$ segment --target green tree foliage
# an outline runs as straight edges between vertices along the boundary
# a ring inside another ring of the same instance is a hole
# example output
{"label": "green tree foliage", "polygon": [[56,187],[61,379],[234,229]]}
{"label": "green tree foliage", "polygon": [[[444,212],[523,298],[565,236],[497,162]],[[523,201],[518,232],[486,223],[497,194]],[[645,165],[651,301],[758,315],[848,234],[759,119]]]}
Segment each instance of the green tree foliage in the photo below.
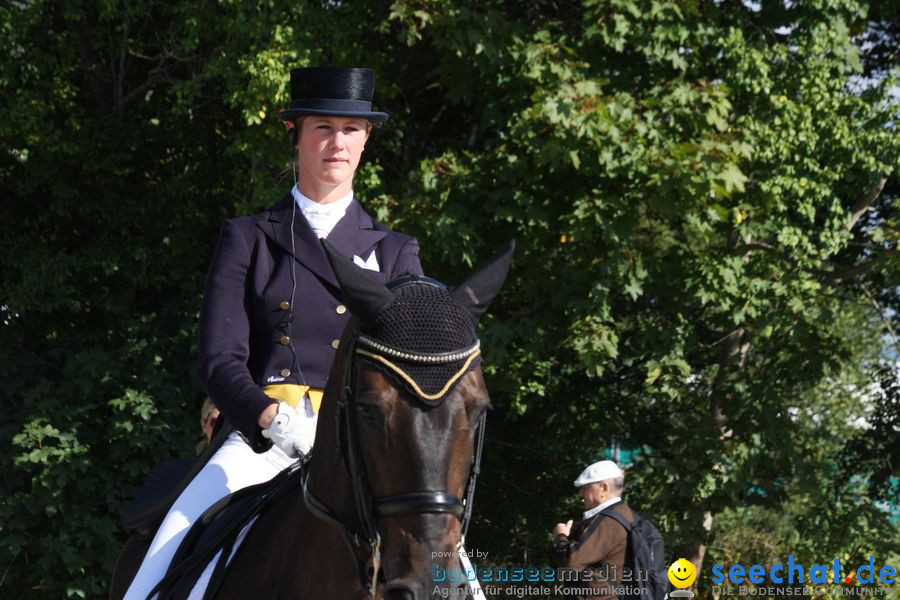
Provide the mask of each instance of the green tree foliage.
{"label": "green tree foliage", "polygon": [[[867,410],[862,394],[880,357],[891,314],[876,297],[896,279],[894,195],[881,193],[897,167],[897,143],[888,91],[894,80],[860,83],[859,49],[851,31],[865,28],[862,6],[827,2],[793,9],[686,3],[622,2],[585,2],[585,8],[531,20],[493,2],[478,15],[437,2],[427,19],[415,12],[402,13],[414,44],[449,45],[444,69],[469,68],[476,74],[447,91],[473,123],[457,129],[484,132],[422,164],[423,195],[441,195],[426,224],[452,219],[450,230],[478,234],[483,220],[522,239],[515,291],[507,293],[500,330],[506,350],[492,382],[510,404],[500,435],[509,445],[490,474],[503,481],[497,499],[515,489],[517,510],[509,511],[500,501],[490,523],[521,534],[527,548],[545,545],[540,525],[551,524],[560,489],[585,461],[600,456],[613,438],[639,450],[631,500],[653,510],[679,543],[678,552],[701,560],[712,518],[740,502],[779,507],[786,498],[806,497],[810,554],[833,552],[847,522],[820,516],[833,498],[824,488],[842,477],[835,467],[848,443],[865,434],[847,425]],[[857,533],[861,539],[896,539],[883,518]],[[461,66],[452,56],[485,56]],[[837,545],[862,551],[846,537]],[[458,19],[466,19],[465,35],[458,32]],[[506,547],[515,554],[523,539]]]}
{"label": "green tree foliage", "polygon": [[[850,0],[797,3],[604,1],[222,2],[216,3],[20,2],[0,6],[0,84],[5,110],[0,122],[0,184],[4,198],[0,228],[0,459],[0,590],[39,597],[100,597],[122,538],[115,515],[156,460],[191,453],[202,393],[193,374],[195,328],[205,270],[222,218],[267,207],[291,185],[290,153],[274,114],[288,103],[287,71],[303,64],[371,65],[379,74],[377,105],[392,116],[374,135],[356,186],[367,206],[388,223],[421,238],[425,270],[450,282],[506,239],[516,237],[520,246],[509,282],[481,330],[494,407],[469,546],[484,549],[498,565],[546,562],[549,527],[578,513],[570,480],[614,443],[635,450],[627,500],[659,519],[673,553],[711,562],[780,558],[785,551],[812,560],[895,552],[899,533],[882,508],[896,499],[897,456],[896,373],[882,364],[897,359],[897,184],[896,11]],[[760,530],[779,538],[765,555],[753,535]]]}

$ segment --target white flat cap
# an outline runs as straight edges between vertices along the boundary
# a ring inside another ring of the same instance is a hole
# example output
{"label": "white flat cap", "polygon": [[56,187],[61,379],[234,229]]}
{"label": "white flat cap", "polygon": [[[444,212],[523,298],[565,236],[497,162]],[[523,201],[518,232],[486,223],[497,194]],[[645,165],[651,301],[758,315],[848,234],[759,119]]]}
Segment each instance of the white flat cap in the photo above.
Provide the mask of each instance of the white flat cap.
{"label": "white flat cap", "polygon": [[578,477],[574,482],[575,487],[580,487],[589,484],[623,476],[623,472],[614,461],[604,460],[589,465]]}

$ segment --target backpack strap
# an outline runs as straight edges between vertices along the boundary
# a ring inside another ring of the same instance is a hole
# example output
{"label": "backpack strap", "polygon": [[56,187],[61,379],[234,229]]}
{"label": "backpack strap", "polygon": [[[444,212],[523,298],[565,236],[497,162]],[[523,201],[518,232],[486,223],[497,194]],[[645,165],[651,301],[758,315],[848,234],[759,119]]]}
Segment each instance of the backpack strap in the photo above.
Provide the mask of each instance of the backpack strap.
{"label": "backpack strap", "polygon": [[[622,504],[622,500],[611,505],[598,513],[594,516],[592,521],[580,536],[583,539],[589,537],[599,525],[603,516],[610,516],[626,528],[626,531],[630,532],[631,528],[631,524],[626,521],[622,516],[611,510],[616,506]],[[632,510],[632,514],[635,515],[635,522],[637,522],[637,515]]]}
{"label": "backpack strap", "polygon": [[592,521],[581,535],[581,538],[584,539],[590,536],[594,531],[602,520],[603,512],[603,511],[594,516]]}
{"label": "backpack strap", "polygon": [[628,533],[630,533],[633,526],[635,524],[639,521],[639,516],[631,510],[633,516],[635,517],[634,521],[630,523],[619,513],[613,510],[612,509],[622,503],[620,502],[607,507],[599,513],[612,518],[625,528]]}

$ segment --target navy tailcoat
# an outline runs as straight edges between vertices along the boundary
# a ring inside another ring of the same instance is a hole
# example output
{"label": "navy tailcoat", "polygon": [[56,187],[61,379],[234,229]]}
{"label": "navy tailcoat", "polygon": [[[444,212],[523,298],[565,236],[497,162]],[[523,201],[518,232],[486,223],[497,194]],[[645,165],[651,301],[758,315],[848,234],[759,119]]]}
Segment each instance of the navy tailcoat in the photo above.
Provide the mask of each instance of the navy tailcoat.
{"label": "navy tailcoat", "polygon": [[[322,246],[300,210],[293,211],[294,198],[289,194],[264,213],[225,221],[207,278],[199,327],[198,359],[200,379],[212,401],[258,453],[271,445],[262,435],[257,420],[264,409],[275,401],[263,393],[262,385],[291,383],[323,388],[341,335],[350,317]],[[348,258],[358,256],[365,261],[374,251],[380,270],[379,277],[385,282],[407,273],[422,275],[416,238],[392,231],[375,221],[354,200],[326,239]],[[293,248],[292,252],[291,219],[294,213]]]}

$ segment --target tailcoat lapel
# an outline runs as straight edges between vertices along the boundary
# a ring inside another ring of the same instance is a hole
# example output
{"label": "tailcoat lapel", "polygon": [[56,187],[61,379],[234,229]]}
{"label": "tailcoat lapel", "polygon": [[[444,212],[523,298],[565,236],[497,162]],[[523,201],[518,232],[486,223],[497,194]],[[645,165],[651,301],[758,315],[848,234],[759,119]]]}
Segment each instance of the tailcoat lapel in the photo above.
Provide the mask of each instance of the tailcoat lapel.
{"label": "tailcoat lapel", "polygon": [[291,193],[287,193],[277,204],[270,209],[268,219],[259,223],[265,234],[284,250],[288,255],[292,255],[291,228],[291,218],[294,214],[294,225],[293,229],[294,237],[294,258],[321,278],[335,286],[339,286],[317,237],[310,227],[306,219],[299,210],[294,211],[294,200]]}
{"label": "tailcoat lapel", "polygon": [[[387,235],[386,231],[375,230],[373,221],[355,199],[348,207],[346,214],[335,226],[327,238],[341,253],[350,258],[356,255],[365,259],[377,243]],[[335,286],[339,286],[319,240],[300,211],[296,211],[294,227],[294,255],[295,259],[323,279]],[[291,218],[293,211],[294,200],[292,194],[288,193],[271,209],[267,220],[259,223],[265,234],[290,255],[292,251],[291,236]]]}
{"label": "tailcoat lapel", "polygon": [[374,223],[369,215],[363,209],[355,199],[348,207],[345,215],[336,225],[327,237],[328,241],[345,256],[351,260],[354,256],[358,256],[365,260],[378,242],[386,236],[388,232],[374,229]]}

